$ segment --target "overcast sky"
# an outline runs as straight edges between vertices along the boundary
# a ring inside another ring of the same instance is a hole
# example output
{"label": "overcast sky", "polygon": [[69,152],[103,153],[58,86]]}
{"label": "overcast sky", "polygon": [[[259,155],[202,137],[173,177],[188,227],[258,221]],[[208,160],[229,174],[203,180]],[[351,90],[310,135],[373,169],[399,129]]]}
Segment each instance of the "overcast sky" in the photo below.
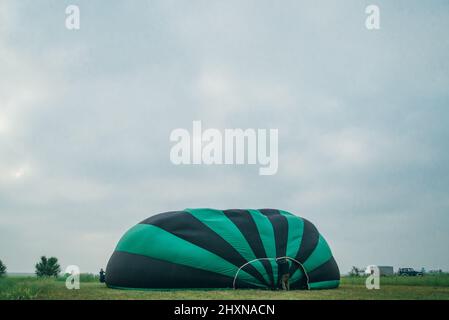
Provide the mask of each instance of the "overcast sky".
{"label": "overcast sky", "polygon": [[[12,272],[32,272],[39,255],[58,256],[62,266],[79,265],[82,272],[94,272],[104,267],[121,235],[132,226],[152,214],[191,207],[234,208],[277,208],[290,211],[313,221],[329,243],[343,273],[352,267],[373,264],[449,269],[449,3],[445,1],[259,1],[90,1],[0,0],[0,257]],[[170,132],[177,127],[191,130],[192,120],[202,120],[204,128],[279,128],[279,170],[275,176],[258,176],[258,166],[174,166],[170,161]],[[371,31],[365,29],[365,6],[378,3],[381,11],[381,30]],[[65,7],[77,3],[81,11],[81,30],[72,32],[65,28]]]}

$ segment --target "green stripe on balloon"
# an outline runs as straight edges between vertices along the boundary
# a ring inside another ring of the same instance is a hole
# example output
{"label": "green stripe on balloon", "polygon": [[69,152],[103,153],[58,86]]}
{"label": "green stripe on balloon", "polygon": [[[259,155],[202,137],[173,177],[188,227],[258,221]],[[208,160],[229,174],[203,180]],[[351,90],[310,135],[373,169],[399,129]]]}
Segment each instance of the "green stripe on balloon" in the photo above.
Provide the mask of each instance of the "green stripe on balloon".
{"label": "green stripe on balloon", "polygon": [[315,249],[310,256],[304,263],[304,268],[308,271],[306,272],[311,272],[322,264],[328,261],[332,256],[331,250],[330,249],[326,241],[322,235],[320,234],[318,243]]}
{"label": "green stripe on balloon", "polygon": [[288,224],[288,237],[287,248],[286,252],[288,257],[295,258],[299,250],[302,239],[303,233],[304,224],[302,219],[290,213],[285,211],[279,210],[279,212],[287,218]]}

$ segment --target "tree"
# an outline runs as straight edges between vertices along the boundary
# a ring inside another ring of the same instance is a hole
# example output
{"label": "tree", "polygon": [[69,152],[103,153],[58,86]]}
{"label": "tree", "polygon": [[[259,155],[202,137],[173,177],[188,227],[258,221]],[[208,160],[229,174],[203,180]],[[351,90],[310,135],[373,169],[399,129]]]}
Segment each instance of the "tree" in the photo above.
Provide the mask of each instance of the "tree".
{"label": "tree", "polygon": [[1,260],[0,261],[0,277],[4,276],[6,273],[7,268],[6,265],[5,266]]}
{"label": "tree", "polygon": [[56,277],[60,272],[61,271],[60,266],[58,263],[58,259],[54,257],[47,258],[46,256],[42,256],[40,261],[35,265],[36,270],[35,272],[38,277],[43,277],[47,276],[48,277],[52,276]]}
{"label": "tree", "polygon": [[360,269],[357,267],[353,266],[350,272],[349,271],[349,276],[359,276],[360,274]]}

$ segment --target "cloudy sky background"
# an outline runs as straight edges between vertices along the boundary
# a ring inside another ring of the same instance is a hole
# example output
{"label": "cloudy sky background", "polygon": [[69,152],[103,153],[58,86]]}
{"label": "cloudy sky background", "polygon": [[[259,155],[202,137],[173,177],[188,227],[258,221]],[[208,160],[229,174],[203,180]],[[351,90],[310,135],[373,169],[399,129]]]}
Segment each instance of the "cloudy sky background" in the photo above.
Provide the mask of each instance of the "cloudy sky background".
{"label": "cloudy sky background", "polygon": [[[449,169],[449,3],[445,1],[187,1],[0,1],[0,257],[12,272],[32,272],[39,255],[58,256],[62,266],[78,264],[83,272],[95,272],[105,265],[121,235],[134,224],[155,213],[192,207],[235,208],[281,208],[301,215],[315,223],[331,245],[342,272],[347,272],[352,265],[378,264],[449,269]],[[201,120],[205,128],[279,128],[279,170],[276,176],[258,176],[258,166],[173,166],[169,159],[169,132],[178,127],[190,129],[193,120]],[[368,31],[365,27],[365,7],[373,2],[381,8],[381,31]],[[77,3],[81,10],[81,31],[68,31],[65,27],[65,7]]]}

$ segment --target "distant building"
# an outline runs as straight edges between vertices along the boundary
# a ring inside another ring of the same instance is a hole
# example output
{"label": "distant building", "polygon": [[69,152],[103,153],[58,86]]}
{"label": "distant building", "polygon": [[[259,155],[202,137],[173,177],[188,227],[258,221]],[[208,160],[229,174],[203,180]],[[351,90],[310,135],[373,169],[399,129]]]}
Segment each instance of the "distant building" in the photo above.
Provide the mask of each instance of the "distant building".
{"label": "distant building", "polygon": [[368,265],[365,271],[366,276],[374,273],[375,272],[375,268],[378,268],[380,276],[390,276],[394,275],[394,270],[393,266],[384,266],[372,265]]}

